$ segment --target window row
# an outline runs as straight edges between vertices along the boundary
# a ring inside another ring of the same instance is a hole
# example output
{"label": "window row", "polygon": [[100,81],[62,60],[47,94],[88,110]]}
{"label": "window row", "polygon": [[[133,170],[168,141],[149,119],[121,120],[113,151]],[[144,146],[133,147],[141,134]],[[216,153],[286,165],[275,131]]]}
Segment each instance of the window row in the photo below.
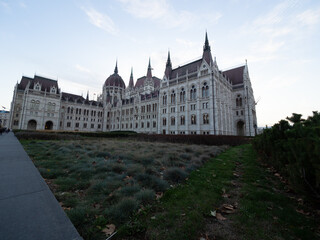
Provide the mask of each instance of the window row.
{"label": "window row", "polygon": [[143,106],[141,106],[141,113],[150,112],[156,112],[157,110],[157,103],[153,103],[155,104],[150,104]]}
{"label": "window row", "polygon": [[88,109],[83,109],[83,112],[81,108],[78,108],[74,109],[73,107],[68,107],[67,109],[67,113],[69,114],[73,114],[75,109],[75,113],[75,114],[80,115],[83,113],[84,116],[94,116],[94,117],[96,116],[101,117],[103,116],[103,112],[101,111],[91,110],[91,111]]}
{"label": "window row", "polygon": [[[206,82],[205,82],[202,87],[202,91],[201,92],[202,98],[206,98],[209,97],[209,87]],[[197,96],[197,90],[194,84],[191,88],[190,91],[190,100],[196,100]],[[186,100],[186,92],[184,88],[183,87],[180,91],[179,96],[179,101],[181,102],[185,102]],[[170,102],[171,104],[175,104],[176,102],[176,94],[175,90],[172,90],[170,94]],[[166,106],[167,102],[168,97],[166,92],[164,92],[162,96],[162,104]]]}
{"label": "window row", "polygon": [[[80,127],[80,123],[78,122],[75,123],[75,128],[79,128]],[[88,128],[88,124],[87,123],[83,123],[83,128]],[[67,127],[71,127],[71,122],[67,122]],[[92,124],[90,126],[91,129],[95,128],[95,126],[96,125]],[[101,124],[98,124],[97,127],[99,129],[101,129]]]}
{"label": "window row", "polygon": [[[205,124],[209,124],[209,114],[203,114],[202,117],[202,123]],[[196,115],[191,115],[190,120],[191,125],[195,125],[197,124],[197,120]],[[170,121],[171,126],[177,125],[176,124],[176,118],[171,116]],[[183,115],[184,116],[180,116],[180,125],[185,125],[185,116]],[[162,121],[162,125],[165,126],[167,125],[167,118],[163,118]]]}

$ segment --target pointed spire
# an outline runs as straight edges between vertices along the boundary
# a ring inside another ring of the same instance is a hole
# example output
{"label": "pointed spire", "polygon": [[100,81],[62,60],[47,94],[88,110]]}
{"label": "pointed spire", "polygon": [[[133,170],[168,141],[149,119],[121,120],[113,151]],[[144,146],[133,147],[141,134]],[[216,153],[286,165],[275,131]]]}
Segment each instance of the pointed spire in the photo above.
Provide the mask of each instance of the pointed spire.
{"label": "pointed spire", "polygon": [[165,74],[165,75],[168,80],[170,76],[172,71],[172,65],[170,57],[170,51],[168,51],[168,56],[166,65]]}
{"label": "pointed spire", "polygon": [[149,58],[149,62],[147,74],[147,78],[151,79],[152,78],[152,74],[151,70],[152,70],[150,62],[150,56]]}
{"label": "pointed spire", "polygon": [[133,76],[133,68],[131,68],[131,73],[129,83],[129,88],[133,88],[134,87]]}
{"label": "pointed spire", "polygon": [[117,62],[116,60],[116,64],[114,72],[116,74],[118,74],[118,71]]}
{"label": "pointed spire", "polygon": [[208,38],[207,32],[206,31],[205,40],[204,49],[202,50],[207,51],[211,51],[209,43]]}
{"label": "pointed spire", "polygon": [[209,44],[207,32],[206,31],[205,39],[205,43],[203,49],[203,57],[202,57],[210,66],[213,61],[212,60],[211,49]]}
{"label": "pointed spire", "polygon": [[166,67],[172,67],[170,56],[170,51],[168,51],[168,56],[167,60]]}
{"label": "pointed spire", "polygon": [[89,101],[89,91],[87,91],[87,93],[86,100]]}

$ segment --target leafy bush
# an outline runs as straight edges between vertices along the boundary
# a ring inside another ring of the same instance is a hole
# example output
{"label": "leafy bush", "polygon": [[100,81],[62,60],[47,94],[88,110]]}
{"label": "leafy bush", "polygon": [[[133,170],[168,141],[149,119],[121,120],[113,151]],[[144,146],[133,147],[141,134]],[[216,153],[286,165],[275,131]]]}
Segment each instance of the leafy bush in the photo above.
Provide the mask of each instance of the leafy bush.
{"label": "leafy bush", "polygon": [[[269,129],[265,129],[261,135],[256,136],[253,142],[253,146],[260,154],[262,158],[288,178],[292,186],[294,186],[296,190],[305,190],[310,193],[319,197],[320,197],[320,166],[319,162],[320,156],[320,113],[316,112],[313,112],[313,116],[308,118],[307,120],[302,119],[300,114],[294,114],[286,120],[282,120]],[[288,120],[292,123],[290,126]]]}

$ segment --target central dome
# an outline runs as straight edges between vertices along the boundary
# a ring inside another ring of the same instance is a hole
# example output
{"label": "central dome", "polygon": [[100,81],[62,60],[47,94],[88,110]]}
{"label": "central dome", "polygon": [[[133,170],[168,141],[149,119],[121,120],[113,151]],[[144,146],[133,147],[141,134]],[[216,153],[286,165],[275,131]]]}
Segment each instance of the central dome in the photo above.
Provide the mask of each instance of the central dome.
{"label": "central dome", "polygon": [[116,68],[115,66],[114,74],[111,75],[106,79],[105,84],[107,86],[114,86],[118,87],[123,88],[125,89],[126,87],[124,82],[120,75],[118,73],[117,62],[116,64]]}

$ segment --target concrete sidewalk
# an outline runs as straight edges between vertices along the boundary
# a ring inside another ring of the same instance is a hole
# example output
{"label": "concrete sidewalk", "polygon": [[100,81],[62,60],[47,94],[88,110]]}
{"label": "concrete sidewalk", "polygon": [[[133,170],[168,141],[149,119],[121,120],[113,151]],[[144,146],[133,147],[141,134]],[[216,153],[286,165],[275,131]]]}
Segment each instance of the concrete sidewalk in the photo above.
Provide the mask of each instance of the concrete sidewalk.
{"label": "concrete sidewalk", "polygon": [[82,239],[62,209],[47,185],[30,159],[20,143],[16,138],[12,132],[0,135],[0,240],[44,240],[59,240]]}

